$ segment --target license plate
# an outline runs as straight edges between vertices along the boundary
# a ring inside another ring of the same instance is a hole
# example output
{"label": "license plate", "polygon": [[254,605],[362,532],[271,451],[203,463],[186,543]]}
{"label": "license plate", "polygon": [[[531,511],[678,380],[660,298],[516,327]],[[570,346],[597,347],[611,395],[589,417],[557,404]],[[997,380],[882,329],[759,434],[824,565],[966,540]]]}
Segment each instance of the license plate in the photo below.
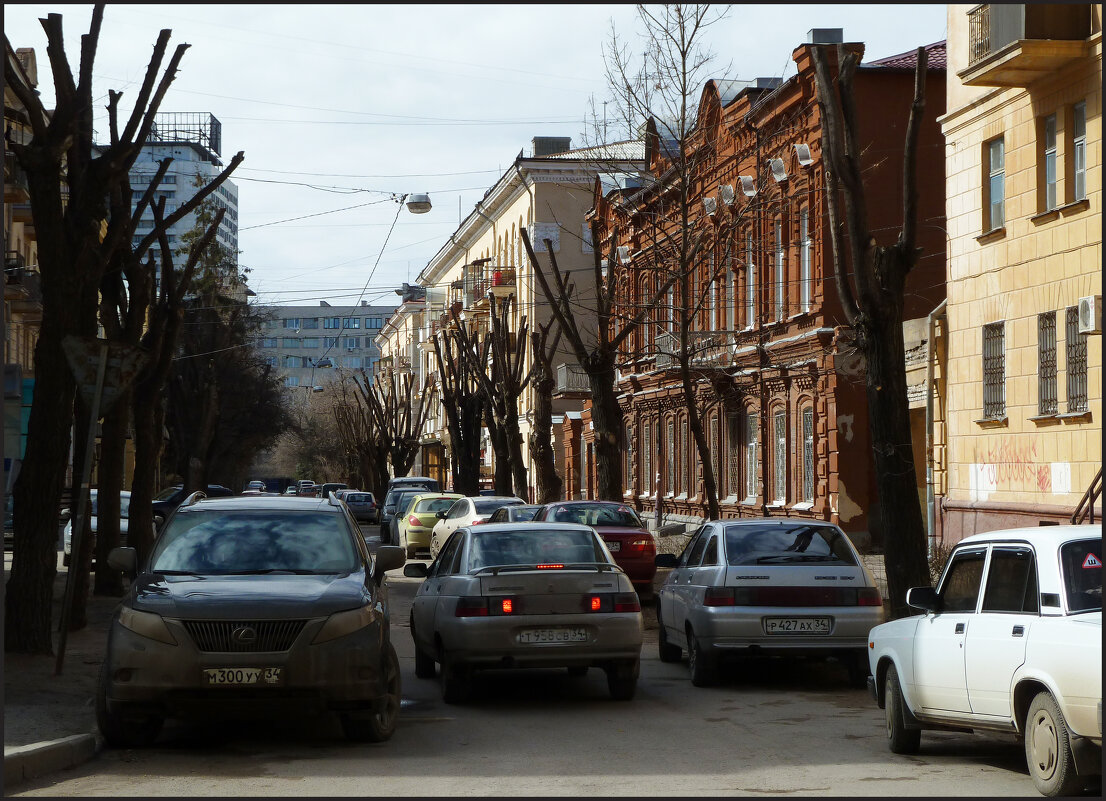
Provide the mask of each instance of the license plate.
{"label": "license plate", "polygon": [[831,629],[831,619],[827,617],[818,617],[814,618],[764,618],[763,622],[766,634],[829,634]]}
{"label": "license plate", "polygon": [[270,686],[281,684],[283,676],[281,667],[270,667],[268,668],[217,668],[204,670],[205,684],[209,685],[230,686],[259,685]]}
{"label": "license plate", "polygon": [[614,541],[604,540],[608,548],[612,553],[620,551],[620,547],[621,543],[618,541]]}
{"label": "license plate", "polygon": [[526,629],[519,632],[517,636],[518,642],[523,644],[544,643],[588,642],[588,634],[586,629],[582,627],[576,628],[542,629]]}

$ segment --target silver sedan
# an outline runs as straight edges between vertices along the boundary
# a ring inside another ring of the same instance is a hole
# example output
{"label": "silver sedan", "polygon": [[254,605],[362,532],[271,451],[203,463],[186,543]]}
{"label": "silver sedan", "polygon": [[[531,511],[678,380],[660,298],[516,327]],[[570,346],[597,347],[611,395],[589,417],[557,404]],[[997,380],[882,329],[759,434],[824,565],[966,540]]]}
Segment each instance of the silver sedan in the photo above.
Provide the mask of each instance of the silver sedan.
{"label": "silver sedan", "polygon": [[447,703],[461,703],[468,697],[472,670],[499,668],[567,668],[571,674],[582,675],[593,665],[606,671],[609,691],[616,700],[629,700],[635,692],[643,633],[640,603],[630,582],[593,528],[579,524],[529,523],[484,524],[456,529],[432,563],[408,563],[403,575],[424,578],[413,601],[410,626],[416,653],[415,673],[420,678],[433,678],[438,662],[443,698]]}
{"label": "silver sedan", "polygon": [[692,683],[702,687],[716,680],[720,661],[724,657],[768,655],[798,656],[803,655],[835,656],[847,665],[851,684],[863,687],[868,674],[867,639],[870,630],[885,620],[881,592],[847,536],[836,526],[827,522],[766,519],[709,521],[696,531],[678,559],[670,555],[657,556],[658,567],[674,567],[659,590],[659,657],[664,662],[677,662],[686,649]]}

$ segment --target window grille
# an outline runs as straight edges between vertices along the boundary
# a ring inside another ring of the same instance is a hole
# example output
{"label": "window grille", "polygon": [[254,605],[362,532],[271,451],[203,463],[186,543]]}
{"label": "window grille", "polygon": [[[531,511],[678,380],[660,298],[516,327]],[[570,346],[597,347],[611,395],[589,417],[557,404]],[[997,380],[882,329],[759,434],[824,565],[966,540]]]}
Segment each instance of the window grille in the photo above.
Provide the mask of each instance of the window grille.
{"label": "window grille", "polygon": [[740,479],[741,467],[741,461],[743,453],[742,430],[741,426],[742,420],[741,415],[733,414],[727,418],[728,447],[727,452],[727,480],[726,491],[727,495],[736,495],[741,487]]}
{"label": "window grille", "polygon": [[709,319],[707,330],[715,330],[719,327],[718,322],[719,318],[718,313],[718,290],[719,278],[716,272],[715,258],[713,252],[709,256],[710,283],[709,286]]}
{"label": "window grille", "polygon": [[1074,191],[1073,200],[1078,201],[1086,198],[1086,115],[1085,102],[1080,102],[1073,107],[1073,177]]}
{"label": "window grille", "polygon": [[1056,114],[1047,117],[1044,121],[1044,156],[1045,178],[1045,210],[1054,210],[1057,206],[1057,177],[1056,173],[1057,159],[1056,136]]}
{"label": "window grille", "polygon": [[782,221],[776,221],[775,226],[775,298],[775,320],[782,320],[785,312],[784,295],[784,250],[782,226]]}
{"label": "window grille", "polygon": [[628,489],[632,489],[633,482],[632,479],[633,474],[632,469],[632,425],[626,425],[625,430],[625,457],[624,480]]}
{"label": "window grille", "polygon": [[800,221],[801,267],[801,302],[803,311],[810,311],[812,298],[812,284],[813,280],[811,259],[812,249],[812,244],[809,233],[809,213],[807,208],[801,209]]}
{"label": "window grille", "polygon": [[988,143],[989,162],[989,213],[990,231],[1004,227],[1004,141],[1001,137]]}
{"label": "window grille", "polygon": [[641,477],[643,494],[652,495],[656,493],[656,486],[655,477],[653,473],[653,453],[654,445],[652,441],[652,427],[650,422],[643,423],[643,435],[642,442],[643,446],[642,463],[642,472]]}
{"label": "window grille", "polygon": [[1056,312],[1047,312],[1038,315],[1038,415],[1056,415],[1058,408],[1057,369]]}
{"label": "window grille", "polygon": [[1068,307],[1066,311],[1066,361],[1067,383],[1067,405],[1069,413],[1079,413],[1088,411],[1087,339],[1087,335],[1078,332],[1078,307]]}
{"label": "window grille", "polygon": [[728,289],[726,293],[726,329],[731,331],[736,328],[735,317],[737,299],[737,283],[736,276],[733,271],[733,263],[732,244],[728,244],[725,259],[725,272]]}
{"label": "window grille", "polygon": [[758,414],[746,414],[745,446],[745,468],[746,500],[755,500],[757,493],[758,461],[758,439],[759,425]]}
{"label": "window grille", "polygon": [[753,250],[753,238],[752,233],[746,233],[746,242],[747,279],[746,286],[746,327],[753,327],[756,321],[756,289],[757,285],[755,257]]}
{"label": "window grille", "polygon": [[[717,415],[711,417],[709,428],[709,450],[712,455],[717,453],[717,458],[712,458],[712,464],[719,465],[719,460],[724,452],[719,434],[719,420]],[[716,481],[716,492],[721,493],[721,487],[717,487],[720,477],[716,472],[715,481]]]}
{"label": "window grille", "polygon": [[814,495],[814,455],[813,432],[813,408],[805,408],[802,413],[803,441],[803,485],[802,500],[813,503]]}
{"label": "window grille", "polygon": [[1005,366],[1004,321],[985,325],[983,329],[983,416],[990,419],[1003,417],[1005,413]]}
{"label": "window grille", "polygon": [[666,456],[666,495],[675,495],[675,428],[673,420],[667,421],[666,440],[667,449]]}
{"label": "window grille", "polygon": [[685,494],[689,494],[688,456],[688,426],[686,418],[681,420],[680,434],[678,444],[679,466],[677,474],[677,491]]}
{"label": "window grille", "polygon": [[786,501],[786,434],[785,430],[786,416],[784,410],[780,410],[775,413],[773,423],[773,432],[776,446],[774,464],[774,493],[776,501],[781,502]]}

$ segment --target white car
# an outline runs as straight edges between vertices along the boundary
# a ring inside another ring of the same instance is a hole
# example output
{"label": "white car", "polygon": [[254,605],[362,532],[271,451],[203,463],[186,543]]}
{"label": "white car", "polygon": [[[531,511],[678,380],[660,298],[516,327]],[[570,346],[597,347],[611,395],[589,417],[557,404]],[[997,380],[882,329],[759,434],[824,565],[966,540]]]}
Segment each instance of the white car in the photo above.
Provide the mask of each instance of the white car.
{"label": "white car", "polygon": [[[128,491],[120,491],[120,533],[124,541],[128,531],[130,498],[132,494]],[[63,564],[69,566],[72,555],[72,532],[73,522],[71,516],[65,526],[63,537]],[[97,529],[97,489],[89,489],[90,497],[86,514],[91,515],[91,530],[94,536]],[[75,514],[76,507],[74,504],[73,513]]]}
{"label": "white car", "polygon": [[902,754],[917,753],[923,729],[986,730],[1016,734],[1023,739],[1030,775],[1043,796],[1070,795],[1101,774],[1102,640],[1102,531],[1098,526],[1035,527],[993,531],[964,538],[953,550],[936,590],[929,587],[911,588],[905,601],[925,613],[877,625],[869,635],[870,687],[877,704],[884,709],[890,751]]}
{"label": "white car", "polygon": [[431,559],[435,558],[453,531],[459,528],[486,522],[496,509],[509,505],[525,504],[526,502],[520,498],[512,496],[469,496],[458,499],[448,510],[438,513],[439,519],[433,528],[429,547]]}

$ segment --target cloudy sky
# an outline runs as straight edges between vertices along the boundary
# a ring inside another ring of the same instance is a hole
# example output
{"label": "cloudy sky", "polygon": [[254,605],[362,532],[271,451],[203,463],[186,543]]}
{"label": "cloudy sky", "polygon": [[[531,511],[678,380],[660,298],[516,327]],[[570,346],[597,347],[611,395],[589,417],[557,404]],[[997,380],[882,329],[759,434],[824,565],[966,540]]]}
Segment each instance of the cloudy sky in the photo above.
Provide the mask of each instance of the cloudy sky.
{"label": "cloudy sky", "polygon": [[[107,5],[94,71],[94,95],[105,106],[108,89],[124,91],[123,108],[136,94],[160,29],[172,29],[171,45],[190,44],[161,111],[212,112],[222,123],[224,161],[241,149],[246,159],[231,178],[239,188],[240,260],[261,303],[395,303],[395,287],[416,277],[485,192],[535,136],[568,136],[581,145],[589,97],[605,98],[602,49],[612,25],[631,44],[637,31],[633,5],[391,5],[271,4],[259,5]],[[846,41],[864,41],[868,60],[897,54],[946,38],[946,5],[732,5],[726,18],[709,29],[706,42],[717,58],[718,78],[790,77],[795,71],[789,56],[811,28],[843,28]],[[40,90],[49,109],[54,95],[39,17],[62,13],[70,64],[78,69],[80,36],[88,30],[92,5],[4,4],[4,30],[13,48],[34,47],[38,58]],[[402,209],[392,197],[411,192],[429,192],[434,210],[417,216]]]}

